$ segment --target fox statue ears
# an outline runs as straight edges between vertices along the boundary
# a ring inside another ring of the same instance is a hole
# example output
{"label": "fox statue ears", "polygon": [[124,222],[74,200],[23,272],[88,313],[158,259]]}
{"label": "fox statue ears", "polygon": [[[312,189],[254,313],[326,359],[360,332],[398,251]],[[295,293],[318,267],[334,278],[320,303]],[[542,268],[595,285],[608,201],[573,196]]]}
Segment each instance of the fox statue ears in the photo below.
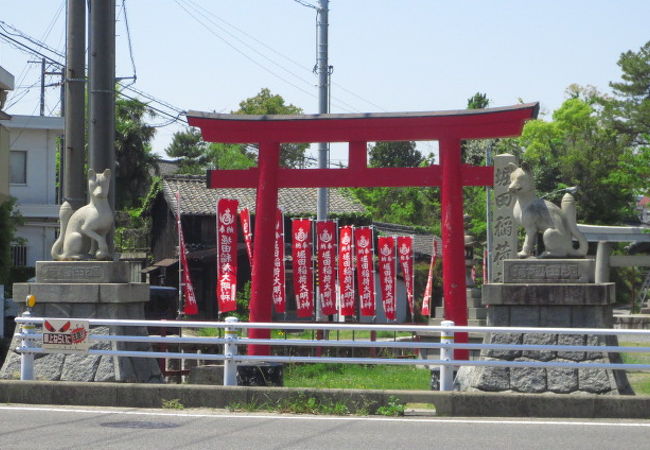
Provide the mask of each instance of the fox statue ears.
{"label": "fox statue ears", "polygon": [[524,163],[523,161],[519,167],[515,163],[511,162],[507,164],[507,168],[508,166],[513,171],[520,167],[523,171],[527,172],[531,172],[532,168],[529,163],[524,161]]}
{"label": "fox statue ears", "polygon": [[[88,169],[88,177],[91,178],[96,178],[96,173],[94,169]],[[105,169],[103,173],[103,174],[105,177],[109,177],[111,174],[111,170],[109,169]]]}

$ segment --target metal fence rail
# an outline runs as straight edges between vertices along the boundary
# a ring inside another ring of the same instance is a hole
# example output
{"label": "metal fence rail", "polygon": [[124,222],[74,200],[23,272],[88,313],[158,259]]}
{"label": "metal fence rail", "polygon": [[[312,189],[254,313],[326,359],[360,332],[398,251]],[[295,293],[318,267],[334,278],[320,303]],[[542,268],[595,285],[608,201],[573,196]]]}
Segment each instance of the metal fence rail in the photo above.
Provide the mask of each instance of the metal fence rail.
{"label": "metal fence rail", "polygon": [[[485,350],[601,352],[606,353],[650,353],[650,346],[627,347],[606,345],[570,345],[470,343],[454,343],[455,332],[490,333],[541,333],[546,334],[644,337],[650,345],[650,330],[628,329],[509,327],[480,327],[454,326],[453,322],[445,321],[439,326],[319,323],[262,323],[238,322],[236,318],[228,318],[223,322],[126,320],[104,319],[82,319],[92,326],[127,327],[157,327],[185,329],[209,328],[224,329],[224,337],[172,336],[149,336],[88,334],[88,343],[105,342],[168,344],[192,344],[223,345],[223,353],[193,353],[149,351],[87,349],[87,354],[132,357],[219,361],[224,361],[224,385],[236,385],[236,364],[248,362],[317,363],[418,365],[440,366],[440,390],[451,390],[453,386],[453,370],[459,366],[554,367],[579,369],[650,370],[650,364],[599,363],[595,362],[469,360],[453,360],[453,349]],[[252,356],[238,354],[238,346],[251,344],[288,347],[314,347],[396,349],[416,350],[440,349],[439,359],[420,358],[299,356],[282,355]],[[254,339],[240,336],[241,332],[249,329],[291,330],[366,331],[379,331],[425,333],[431,336],[440,335],[440,342],[362,341],[354,340],[302,339]],[[44,321],[71,320],[67,318],[31,317],[28,312],[15,319],[22,329],[16,334],[21,340],[21,345],[15,350],[21,354],[21,380],[33,379],[33,356],[38,353],[79,353],[78,351],[46,348],[42,347],[44,333],[36,331],[36,326],[43,328]]]}

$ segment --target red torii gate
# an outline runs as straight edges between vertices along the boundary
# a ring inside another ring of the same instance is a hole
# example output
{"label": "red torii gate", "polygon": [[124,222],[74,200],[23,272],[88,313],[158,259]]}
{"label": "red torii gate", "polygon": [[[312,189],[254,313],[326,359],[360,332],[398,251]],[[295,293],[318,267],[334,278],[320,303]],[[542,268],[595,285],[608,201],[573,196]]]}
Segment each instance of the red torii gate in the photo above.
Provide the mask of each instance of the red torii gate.
{"label": "red torii gate", "polygon": [[[301,115],[297,116],[275,115],[256,116],[223,114],[189,111],[187,115],[189,125],[201,128],[204,141],[227,143],[259,143],[259,167],[243,170],[208,170],[207,184],[209,188],[257,187],[250,311],[250,321],[255,322],[272,322],[272,275],[275,222],[279,188],[316,187],[362,187],[441,186],[441,202],[443,253],[443,287],[445,318],[454,321],[456,325],[467,325],[466,291],[464,257],[463,186],[487,186],[493,183],[493,167],[464,165],[461,160],[461,141],[465,139],[499,138],[519,135],[526,120],[538,117],[539,103],[531,103],[507,107],[456,111],[391,113]],[[439,142],[440,165],[414,168],[367,168],[367,141],[435,140]],[[289,169],[279,167],[280,143],[349,142],[349,163],[346,169]],[[266,355],[269,350],[267,345],[250,345],[247,352],[252,355]],[[270,330],[253,329],[249,331],[249,337],[265,339],[270,337]],[[468,351],[455,352],[455,358],[468,359]],[[456,342],[467,342],[467,333],[456,335]]]}

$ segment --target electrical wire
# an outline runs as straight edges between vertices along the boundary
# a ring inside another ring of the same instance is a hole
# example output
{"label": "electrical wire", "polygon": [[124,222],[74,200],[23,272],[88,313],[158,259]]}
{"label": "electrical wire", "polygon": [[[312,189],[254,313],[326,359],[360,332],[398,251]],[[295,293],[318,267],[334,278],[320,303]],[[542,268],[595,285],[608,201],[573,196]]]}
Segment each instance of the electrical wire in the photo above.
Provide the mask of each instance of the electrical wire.
{"label": "electrical wire", "polygon": [[126,0],[122,0],[122,9],[127,37],[128,48],[129,50],[129,55],[132,67],[133,72],[132,79],[132,85],[137,80],[137,76],[135,60],[134,58],[132,42],[130,29],[127,16],[126,4]]}
{"label": "electrical wire", "polygon": [[[244,30],[231,23],[204,7],[191,0],[186,1],[196,9],[202,10],[204,15],[208,15],[229,27],[251,40],[292,64],[303,71],[313,74],[314,70],[308,67],[277,50],[267,44]],[[381,111],[386,111],[384,108],[346,88],[339,83],[331,81],[332,85],[343,90],[349,94]],[[293,0],[302,5],[309,7],[318,11],[318,7],[302,1]],[[341,99],[334,97],[336,103],[344,103]],[[358,108],[351,107],[354,112],[359,112]],[[219,26],[213,21],[210,22],[216,26]],[[310,86],[313,83],[309,82]],[[348,104],[346,106],[352,106]]]}

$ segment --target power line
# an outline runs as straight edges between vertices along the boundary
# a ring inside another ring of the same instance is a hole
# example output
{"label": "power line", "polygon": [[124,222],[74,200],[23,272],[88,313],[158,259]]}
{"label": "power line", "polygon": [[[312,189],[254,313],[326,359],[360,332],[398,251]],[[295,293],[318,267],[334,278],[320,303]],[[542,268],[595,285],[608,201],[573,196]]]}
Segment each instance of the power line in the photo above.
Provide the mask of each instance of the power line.
{"label": "power line", "polygon": [[[191,1],[187,2],[193,9],[193,13],[177,0],[176,3],[189,15],[206,29],[212,35],[223,42],[232,49],[266,72],[306,94],[312,97],[318,97],[313,91],[309,91],[273,71],[237,47],[211,28],[196,15],[200,15],[203,19],[229,36],[270,63],[309,86],[313,87],[314,83],[303,78],[299,75],[280,64],[230,32],[207,16],[207,14],[219,18],[202,7],[198,6]],[[343,101],[337,100],[337,106],[341,109],[350,112],[357,112],[358,110],[353,106]],[[229,23],[231,27],[241,31]],[[258,42],[256,38],[250,38]],[[218,19],[226,23],[222,19]],[[250,37],[246,32],[245,34]],[[271,48],[265,45],[263,46]]]}
{"label": "power line", "polygon": [[[191,0],[186,3],[191,3],[194,8],[202,10],[204,14],[210,16],[241,34],[297,67],[306,72],[313,73],[313,69],[308,67],[277,50],[267,44],[244,30],[231,23],[202,6],[197,4]],[[358,99],[382,111],[386,109],[348,89],[336,82],[332,81],[331,84],[343,90]],[[299,4],[318,10],[316,6],[303,1],[295,0]],[[335,97],[336,102],[340,102],[345,103],[340,99]],[[216,26],[220,26],[213,21],[210,22]],[[358,111],[358,108],[351,107],[354,111]]]}

